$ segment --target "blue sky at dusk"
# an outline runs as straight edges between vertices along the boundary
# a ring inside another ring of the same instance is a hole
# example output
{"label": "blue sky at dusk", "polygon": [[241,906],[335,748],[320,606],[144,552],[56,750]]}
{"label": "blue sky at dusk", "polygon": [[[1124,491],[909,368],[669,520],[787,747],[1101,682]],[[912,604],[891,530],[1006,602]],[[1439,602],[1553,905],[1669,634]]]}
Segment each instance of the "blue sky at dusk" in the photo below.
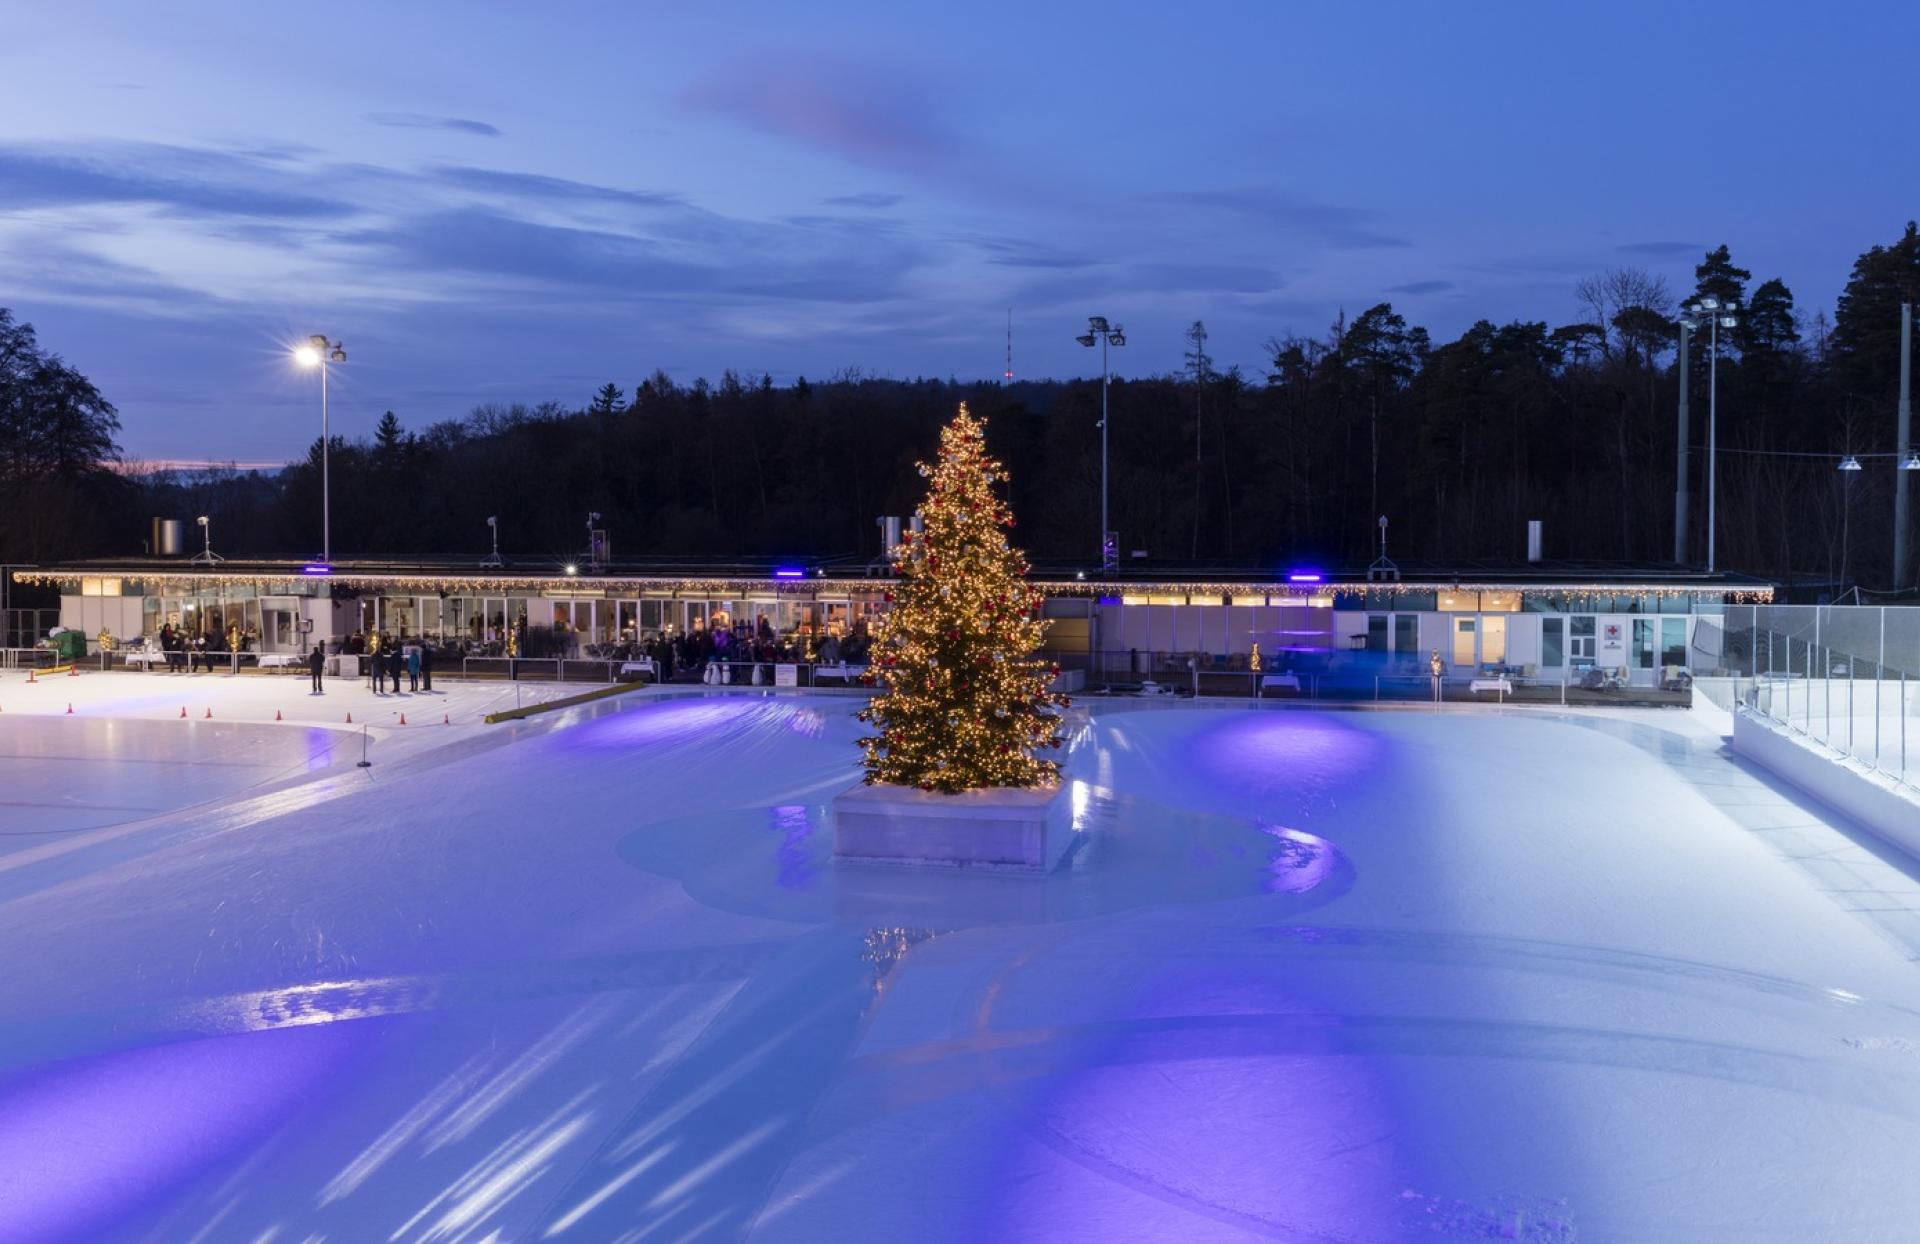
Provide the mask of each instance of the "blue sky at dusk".
{"label": "blue sky at dusk", "polygon": [[1389,300],[1444,341],[1478,318],[1575,320],[1574,281],[1609,266],[1640,265],[1687,289],[1699,252],[1724,240],[1757,278],[1784,277],[1807,315],[1830,308],[1855,256],[1920,212],[1912,54],[1920,23],[1911,4],[1316,5],[341,4],[9,5],[0,50],[0,298],[119,405],[130,456],[275,462],[300,453],[317,432],[317,381],[287,365],[286,344],[312,331],[343,338],[352,358],[335,376],[335,429],[361,436],[388,407],[414,428],[488,401],[584,401],[608,379],[629,388],[657,366],[685,382],[729,367],[782,382],[850,367],[897,376],[996,377],[1011,306],[1020,376],[1073,376],[1098,363],[1071,340],[1094,311],[1128,325],[1116,368],[1132,375],[1178,368],[1185,324],[1204,317],[1217,363],[1260,370],[1265,339]]}

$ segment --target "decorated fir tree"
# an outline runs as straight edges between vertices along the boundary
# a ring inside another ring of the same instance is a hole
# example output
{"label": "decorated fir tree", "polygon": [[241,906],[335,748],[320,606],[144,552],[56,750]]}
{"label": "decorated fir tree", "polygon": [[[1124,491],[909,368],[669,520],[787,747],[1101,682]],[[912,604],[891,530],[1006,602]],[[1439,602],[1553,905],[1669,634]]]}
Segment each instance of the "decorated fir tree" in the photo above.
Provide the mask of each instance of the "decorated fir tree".
{"label": "decorated fir tree", "polygon": [[1007,479],[1003,466],[985,451],[984,426],[962,404],[956,418],[942,430],[937,462],[918,467],[931,483],[921,513],[925,530],[911,533],[892,551],[898,580],[874,645],[873,678],[888,690],[859,715],[878,726],[880,735],[861,740],[867,780],[952,793],[980,787],[1030,787],[1054,781],[1059,765],[1035,754],[1062,745],[1055,709],[1068,701],[1048,690],[1056,670],[1035,658],[1046,625],[1037,615],[1042,596],[1026,583],[1027,562],[1005,535],[1015,520],[992,486]]}

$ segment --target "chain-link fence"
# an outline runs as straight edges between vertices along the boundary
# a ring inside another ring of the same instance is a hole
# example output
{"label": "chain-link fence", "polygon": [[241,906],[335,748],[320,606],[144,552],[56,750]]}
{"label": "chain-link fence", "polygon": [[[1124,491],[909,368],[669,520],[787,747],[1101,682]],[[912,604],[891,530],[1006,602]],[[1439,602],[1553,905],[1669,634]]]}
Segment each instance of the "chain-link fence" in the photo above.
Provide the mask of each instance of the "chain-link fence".
{"label": "chain-link fence", "polygon": [[1892,606],[1727,606],[1717,637],[1722,654],[1718,663],[1734,676],[1740,700],[1759,714],[1905,784],[1920,785],[1920,608]]}

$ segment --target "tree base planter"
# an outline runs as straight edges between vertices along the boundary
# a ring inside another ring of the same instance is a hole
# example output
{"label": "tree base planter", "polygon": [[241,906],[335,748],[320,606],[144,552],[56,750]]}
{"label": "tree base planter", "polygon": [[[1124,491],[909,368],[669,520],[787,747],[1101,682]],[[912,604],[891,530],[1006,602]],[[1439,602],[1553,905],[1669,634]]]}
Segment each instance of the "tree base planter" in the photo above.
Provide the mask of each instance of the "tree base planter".
{"label": "tree base planter", "polygon": [[833,804],[835,858],[843,862],[964,868],[1043,875],[1051,870],[1073,843],[1071,803],[1065,780],[1043,788],[983,788],[951,795],[905,787],[861,784],[835,797]]}

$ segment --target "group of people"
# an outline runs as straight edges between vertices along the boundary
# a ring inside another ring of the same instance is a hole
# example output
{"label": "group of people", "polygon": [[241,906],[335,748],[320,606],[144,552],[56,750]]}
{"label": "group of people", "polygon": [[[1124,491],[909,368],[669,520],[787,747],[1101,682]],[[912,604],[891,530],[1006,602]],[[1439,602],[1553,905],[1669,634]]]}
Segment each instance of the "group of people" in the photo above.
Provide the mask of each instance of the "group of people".
{"label": "group of people", "polygon": [[390,635],[378,634],[366,638],[364,660],[369,686],[377,695],[387,694],[386,684],[391,681],[391,694],[401,694],[401,679],[404,673],[409,683],[408,690],[415,693],[432,691],[433,652],[431,646],[419,642],[395,641]]}
{"label": "group of people", "polygon": [[185,627],[176,627],[169,621],[163,625],[157,639],[169,673],[197,672],[204,667],[206,672],[212,673],[216,656],[227,660],[232,653],[252,651],[254,637],[251,631],[243,631],[237,626],[230,626],[224,634],[217,629],[189,633]]}
{"label": "group of people", "polygon": [[671,681],[677,674],[704,675],[709,665],[733,663],[784,664],[811,661],[828,664],[864,664],[869,642],[863,626],[858,623],[845,638],[829,633],[809,656],[806,637],[797,633],[786,637],[778,636],[764,615],[756,626],[741,622],[731,627],[694,628],[672,636],[658,632],[643,645],[645,654],[656,663],[661,681]]}

